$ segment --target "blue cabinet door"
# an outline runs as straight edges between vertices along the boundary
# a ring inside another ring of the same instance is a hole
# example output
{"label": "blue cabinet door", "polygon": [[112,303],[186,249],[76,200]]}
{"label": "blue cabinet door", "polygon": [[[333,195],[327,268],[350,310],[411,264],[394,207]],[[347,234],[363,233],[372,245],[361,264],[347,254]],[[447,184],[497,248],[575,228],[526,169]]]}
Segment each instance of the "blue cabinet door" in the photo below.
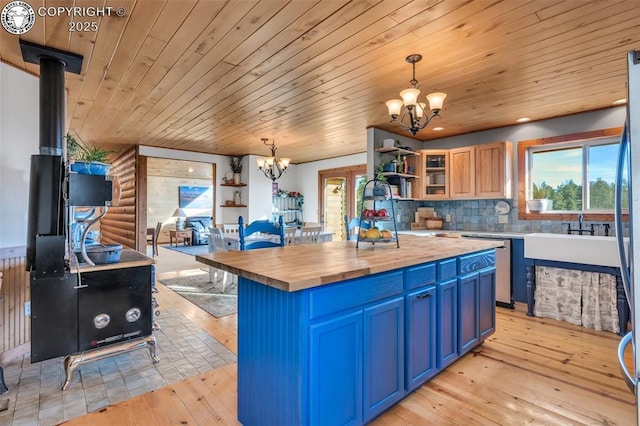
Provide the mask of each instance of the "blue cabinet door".
{"label": "blue cabinet door", "polygon": [[362,424],[362,386],[363,382],[362,371],[362,356],[363,316],[361,310],[354,313],[339,317],[310,326],[309,391],[309,425],[337,425]]}
{"label": "blue cabinet door", "polygon": [[[399,297],[364,309],[364,348],[363,352],[364,360],[364,421],[367,422],[400,400],[405,395],[404,386],[404,297]],[[340,401],[334,395],[334,401]]]}
{"label": "blue cabinet door", "polygon": [[496,278],[495,268],[489,268],[479,271],[479,277],[478,281],[479,289],[479,327],[480,339],[483,340],[495,331],[495,276]]}
{"label": "blue cabinet door", "polygon": [[439,322],[437,335],[438,337],[438,353],[437,357],[438,365],[438,369],[443,369],[457,359],[458,355],[458,336],[457,281],[456,279],[451,279],[438,284],[437,289],[437,301],[438,313],[437,317]]}
{"label": "blue cabinet door", "polygon": [[478,288],[479,274],[475,272],[458,277],[458,291],[459,301],[458,305],[459,319],[459,340],[458,344],[460,355],[464,354],[479,342],[479,328],[478,323],[479,311],[478,313],[479,293]]}
{"label": "blue cabinet door", "polygon": [[408,391],[412,391],[437,373],[436,351],[437,309],[437,294],[435,285],[408,294],[406,298],[406,332],[407,340],[406,344],[407,374],[406,383]]}

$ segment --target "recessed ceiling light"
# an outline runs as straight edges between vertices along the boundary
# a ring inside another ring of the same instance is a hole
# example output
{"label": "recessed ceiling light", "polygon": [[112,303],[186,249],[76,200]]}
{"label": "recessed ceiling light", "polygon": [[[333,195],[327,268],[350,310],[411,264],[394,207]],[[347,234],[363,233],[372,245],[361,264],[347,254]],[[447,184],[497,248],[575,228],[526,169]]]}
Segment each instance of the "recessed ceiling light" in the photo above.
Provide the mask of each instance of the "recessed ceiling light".
{"label": "recessed ceiling light", "polygon": [[515,120],[519,123],[522,123],[530,121],[531,119],[527,117],[522,117]]}
{"label": "recessed ceiling light", "polygon": [[195,170],[191,167],[188,168],[188,173],[193,173],[194,171]]}
{"label": "recessed ceiling light", "polygon": [[440,131],[444,130],[444,127],[435,127],[431,130],[436,131]]}
{"label": "recessed ceiling light", "polygon": [[627,100],[626,98],[624,99],[620,99],[616,100],[611,104],[616,105],[626,104]]}

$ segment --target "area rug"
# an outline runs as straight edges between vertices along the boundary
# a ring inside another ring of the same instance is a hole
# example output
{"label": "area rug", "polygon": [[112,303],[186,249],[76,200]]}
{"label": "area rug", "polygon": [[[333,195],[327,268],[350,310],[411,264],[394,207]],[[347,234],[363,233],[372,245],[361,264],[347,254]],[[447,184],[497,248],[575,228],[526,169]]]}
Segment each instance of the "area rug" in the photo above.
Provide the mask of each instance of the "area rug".
{"label": "area rug", "polygon": [[208,245],[206,244],[202,245],[198,245],[192,246],[180,244],[176,246],[170,245],[161,245],[160,247],[180,252],[186,254],[195,256],[196,255],[200,255],[208,253]]}
{"label": "area rug", "polygon": [[160,279],[160,282],[183,297],[207,312],[216,317],[220,317],[236,313],[237,311],[237,285],[235,282],[227,284],[223,294],[222,289],[222,280],[223,274],[219,272],[217,282],[210,282],[208,273],[200,274],[183,277]]}

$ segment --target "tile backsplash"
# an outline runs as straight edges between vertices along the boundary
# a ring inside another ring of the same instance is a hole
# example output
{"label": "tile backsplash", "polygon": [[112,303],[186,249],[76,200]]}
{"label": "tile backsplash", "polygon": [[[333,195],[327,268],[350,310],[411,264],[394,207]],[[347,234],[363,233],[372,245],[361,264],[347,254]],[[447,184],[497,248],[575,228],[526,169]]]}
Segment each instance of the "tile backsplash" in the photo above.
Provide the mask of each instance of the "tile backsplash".
{"label": "tile backsplash", "polygon": [[[399,230],[409,230],[418,207],[434,207],[438,217],[445,218],[450,214],[451,222],[444,222],[443,229],[450,230],[531,233],[565,233],[567,229],[566,223],[571,223],[572,228],[578,228],[578,221],[564,222],[553,220],[518,220],[518,207],[510,200],[505,201],[511,205],[511,210],[507,215],[507,223],[499,223],[499,215],[495,210],[495,206],[500,199],[489,199],[485,200],[426,201],[397,201],[396,208],[397,225]],[[599,221],[594,227],[595,235],[604,235],[605,229]],[[609,235],[614,235],[614,223],[610,221]],[[583,221],[583,228],[590,228],[591,221]],[[625,236],[629,231],[625,229]]]}

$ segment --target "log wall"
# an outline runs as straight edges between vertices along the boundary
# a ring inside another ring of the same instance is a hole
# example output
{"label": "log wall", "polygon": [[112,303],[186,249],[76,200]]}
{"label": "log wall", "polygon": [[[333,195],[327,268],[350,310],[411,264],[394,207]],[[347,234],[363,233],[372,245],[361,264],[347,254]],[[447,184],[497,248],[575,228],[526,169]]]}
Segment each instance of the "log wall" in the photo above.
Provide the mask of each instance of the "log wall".
{"label": "log wall", "polygon": [[137,152],[135,147],[121,154],[111,162],[112,166],[110,174],[118,177],[121,193],[120,200],[117,206],[110,207],[107,214],[100,222],[101,242],[107,244],[121,244],[125,247],[136,249],[137,245],[136,214],[136,162]]}

